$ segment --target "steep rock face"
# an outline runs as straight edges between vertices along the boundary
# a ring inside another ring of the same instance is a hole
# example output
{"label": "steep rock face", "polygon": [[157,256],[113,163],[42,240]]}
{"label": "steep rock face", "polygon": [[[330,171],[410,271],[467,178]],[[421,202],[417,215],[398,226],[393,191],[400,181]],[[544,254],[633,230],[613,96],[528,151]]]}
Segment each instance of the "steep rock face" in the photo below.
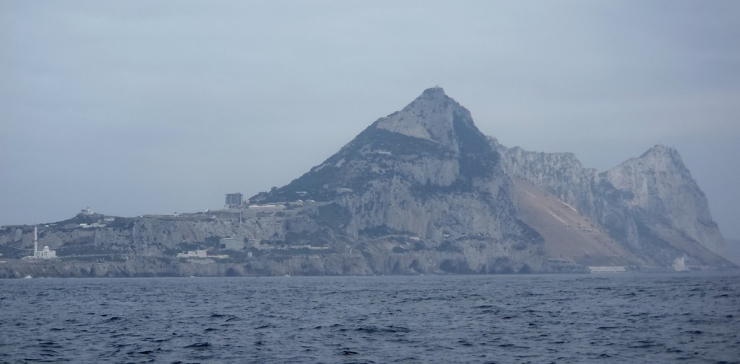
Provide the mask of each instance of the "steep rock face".
{"label": "steep rock face", "polygon": [[593,201],[593,196],[591,192],[591,186],[597,173],[595,169],[585,168],[572,153],[547,153],[526,151],[519,147],[507,148],[499,144],[496,140],[491,138],[490,142],[499,152],[502,156],[502,164],[508,175],[526,180],[537,186],[543,187],[563,201],[572,206],[577,206],[579,210],[585,214],[590,214]]}
{"label": "steep rock face", "polygon": [[594,194],[600,197],[596,202],[597,218],[616,236],[627,243],[634,250],[641,251],[651,256],[657,261],[664,264],[675,257],[684,255],[694,259],[694,263],[718,266],[728,264],[722,256],[725,250],[725,243],[717,225],[712,219],[706,198],[693,179],[676,150],[658,144],[638,158],[631,159],[610,170],[598,175],[594,182]]}
{"label": "steep rock face", "polygon": [[469,112],[453,100],[445,95],[443,89],[436,87],[425,90],[422,95],[408,105],[402,110],[379,120],[374,124],[374,128],[386,130],[396,133],[420,139],[428,140],[437,143],[453,152],[459,152],[458,136],[456,132],[459,127],[466,127],[474,133],[478,130],[473,124]]}
{"label": "steep rock face", "polygon": [[331,201],[338,219],[336,229],[353,240],[364,243],[366,251],[378,253],[379,241],[394,235],[409,235],[424,249],[439,249],[445,243],[461,253],[473,245],[478,253],[464,256],[467,271],[488,270],[498,258],[509,257],[521,266],[540,266],[542,262],[541,237],[519,219],[513,201],[513,184],[501,168],[500,157],[473,123],[470,113],[437,87],[428,90],[402,110],[378,120],[326,161],[284,187],[254,196],[251,201],[259,203],[290,201],[299,198],[309,198],[318,201]]}
{"label": "steep rock face", "polygon": [[661,145],[655,146],[638,158],[631,159],[608,171],[600,173],[583,167],[573,154],[567,153],[541,153],[524,151],[520,148],[505,148],[493,140],[488,141],[502,154],[503,167],[509,175],[521,178],[543,188],[575,208],[582,214],[591,218],[607,230],[610,236],[620,242],[635,255],[643,257],[653,264],[663,266],[670,265],[677,257],[688,256],[694,265],[726,266],[728,262],[721,257],[725,248],[724,240],[716,224],[711,217],[706,198],[683,163],[677,151]]}
{"label": "steep rock face", "polygon": [[668,229],[676,228],[717,254],[722,254],[725,249],[725,243],[716,223],[712,219],[705,195],[699,188],[676,150],[658,144],[638,158],[629,160],[600,176],[601,180],[608,181],[624,197],[620,203],[638,220],[644,221],[647,225],[657,226],[661,225]]}

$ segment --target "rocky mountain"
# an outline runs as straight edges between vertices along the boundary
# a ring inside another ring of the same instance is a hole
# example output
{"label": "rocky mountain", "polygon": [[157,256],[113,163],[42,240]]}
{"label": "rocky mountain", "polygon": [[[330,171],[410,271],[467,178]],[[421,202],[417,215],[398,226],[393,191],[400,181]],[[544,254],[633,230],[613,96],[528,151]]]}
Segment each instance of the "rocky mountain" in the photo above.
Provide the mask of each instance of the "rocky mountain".
{"label": "rocky mountain", "polygon": [[[477,130],[469,111],[436,87],[427,90],[403,109],[374,122],[335,154],[285,186],[257,194],[241,207],[190,214],[118,218],[84,212],[70,220],[41,226],[39,242],[57,250],[60,261],[19,260],[32,248],[32,226],[0,227],[0,253],[9,260],[0,267],[0,277],[18,277],[26,274],[60,276],[365,274],[584,272],[587,266],[625,266],[634,269],[667,269],[677,265],[703,269],[734,267],[722,255],[726,245],[709,212],[707,201],[674,149],[659,146],[604,173],[583,167],[573,154],[529,152],[517,147],[509,149]],[[177,253],[197,249],[208,253],[208,257]],[[231,242],[245,243],[244,249],[228,247],[223,238]]]}
{"label": "rocky mountain", "polygon": [[583,215],[589,217],[644,264],[666,266],[679,257],[687,257],[694,265],[719,266],[730,266],[729,262],[722,257],[727,247],[716,223],[712,219],[705,195],[699,188],[676,150],[662,145],[656,145],[638,158],[629,159],[613,169],[600,173],[582,166],[575,156],[569,153],[541,153],[524,151],[520,148],[505,148],[493,139],[489,139],[490,144],[503,155],[504,167],[509,175],[529,182],[548,191]]}
{"label": "rocky mountain", "polygon": [[407,255],[411,265],[400,270],[420,271],[483,272],[542,270],[544,256],[541,249],[542,237],[519,219],[513,196],[513,184],[501,166],[500,156],[474,124],[469,111],[447,96],[441,88],[431,88],[400,111],[376,121],[333,156],[284,187],[252,197],[250,201],[261,204],[288,201],[304,198],[320,201],[331,201],[332,214],[341,216],[332,233],[348,237],[351,242],[359,244],[372,261],[394,251]]}

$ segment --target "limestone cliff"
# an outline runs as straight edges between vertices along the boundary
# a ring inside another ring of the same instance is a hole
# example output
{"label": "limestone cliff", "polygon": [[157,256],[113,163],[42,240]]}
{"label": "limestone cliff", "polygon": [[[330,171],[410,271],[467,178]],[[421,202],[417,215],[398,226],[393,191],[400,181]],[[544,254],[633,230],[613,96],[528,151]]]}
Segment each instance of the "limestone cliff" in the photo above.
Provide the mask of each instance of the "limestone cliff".
{"label": "limestone cliff", "polygon": [[670,265],[676,258],[687,256],[694,265],[727,266],[732,265],[723,258],[725,243],[716,223],[712,219],[706,198],[693,179],[676,150],[660,145],[655,146],[638,158],[633,158],[606,172],[598,173],[593,169],[584,168],[574,155],[569,153],[541,153],[524,151],[520,148],[505,148],[493,139],[489,139],[490,144],[502,154],[503,167],[509,175],[518,177],[546,190],[573,207],[580,213],[590,218],[607,231],[610,237],[620,242],[627,250],[647,263],[662,266]]}
{"label": "limestone cliff", "polygon": [[[734,266],[722,257],[725,244],[703,194],[675,150],[661,145],[604,173],[583,166],[572,153],[533,153],[519,148],[507,148],[478,130],[469,111],[436,87],[427,90],[401,110],[375,121],[335,154],[285,186],[252,196],[249,206],[187,214],[123,218],[84,212],[69,220],[39,226],[39,243],[57,251],[58,261],[21,260],[32,253],[33,226],[0,226],[0,277],[45,276],[83,277],[88,276],[295,275],[546,272],[551,271],[585,271],[587,266],[622,266],[669,269],[677,259],[691,268],[721,268]],[[208,257],[177,256],[181,251],[207,250]],[[222,247],[220,237],[244,244],[244,249]]]}
{"label": "limestone cliff", "polygon": [[[541,269],[543,262],[540,236],[519,218],[513,200],[513,184],[501,168],[500,157],[474,124],[469,111],[447,96],[440,87],[427,90],[402,110],[376,121],[332,157],[284,187],[254,196],[250,200],[257,203],[272,203],[307,198],[319,201],[331,201],[335,214],[341,217],[333,227],[336,233],[347,237],[352,244],[359,244],[360,249],[373,257],[394,251],[443,251],[459,253],[457,258],[430,263],[452,271],[484,272],[502,269],[526,270]],[[398,236],[409,240],[399,244]]]}

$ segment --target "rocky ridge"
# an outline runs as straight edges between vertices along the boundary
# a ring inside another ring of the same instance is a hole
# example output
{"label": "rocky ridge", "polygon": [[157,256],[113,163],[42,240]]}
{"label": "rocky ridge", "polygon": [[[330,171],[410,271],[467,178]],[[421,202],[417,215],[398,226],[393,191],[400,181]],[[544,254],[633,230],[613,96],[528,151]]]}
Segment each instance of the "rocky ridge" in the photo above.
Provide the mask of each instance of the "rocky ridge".
{"label": "rocky ridge", "polygon": [[[270,203],[293,200],[300,197],[330,202],[346,219],[334,229],[336,234],[347,236],[372,256],[384,255],[387,250],[442,251],[456,258],[424,259],[434,269],[462,272],[494,272],[500,269],[508,271],[542,269],[541,237],[518,218],[512,196],[513,184],[501,168],[500,157],[473,123],[469,111],[447,96],[440,87],[427,90],[402,110],[378,120],[326,161],[284,187],[254,196],[250,200],[257,203]],[[414,243],[398,243],[397,236],[405,236]],[[424,266],[419,259],[412,259],[411,265]]]}
{"label": "rocky ridge", "polygon": [[685,256],[697,265],[720,266],[731,266],[722,256],[727,247],[716,223],[712,219],[706,198],[692,177],[676,150],[662,145],[656,145],[638,158],[629,159],[613,169],[600,173],[593,169],[584,168],[572,153],[549,153],[529,152],[517,147],[507,148],[501,145],[494,139],[488,139],[492,146],[501,153],[507,174],[523,179],[543,188],[574,208],[580,213],[591,218],[607,231],[610,236],[648,264],[663,266],[668,265],[678,257]]}
{"label": "rocky ridge", "polygon": [[[32,247],[32,226],[0,227],[0,254],[12,259],[0,266],[0,277],[19,277],[26,274],[56,276],[142,276],[331,274],[510,273],[525,272],[582,271],[589,265],[667,268],[677,259],[687,259],[688,264],[705,269],[733,267],[721,256],[725,243],[709,212],[708,203],[675,150],[660,145],[604,173],[583,167],[573,154],[529,152],[517,147],[507,148],[478,131],[469,112],[437,87],[426,90],[404,109],[377,120],[334,155],[285,186],[252,196],[249,206],[191,214],[121,218],[82,214],[70,220],[40,227],[40,243],[58,251],[61,262],[16,261]],[[247,245],[244,251],[224,251],[218,240],[224,237],[243,239]],[[228,258],[188,259],[175,257],[178,252],[204,248],[212,255]]]}

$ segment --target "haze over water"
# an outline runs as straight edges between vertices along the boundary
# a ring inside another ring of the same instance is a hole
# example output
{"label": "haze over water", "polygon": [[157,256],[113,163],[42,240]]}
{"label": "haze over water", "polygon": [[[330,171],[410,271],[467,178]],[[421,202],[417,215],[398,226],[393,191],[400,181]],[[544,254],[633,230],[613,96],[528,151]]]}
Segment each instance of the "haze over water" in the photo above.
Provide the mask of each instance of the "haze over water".
{"label": "haze over water", "polygon": [[649,362],[733,363],[740,358],[740,277],[737,272],[642,275],[408,276],[396,277],[323,277],[4,280],[0,282],[0,333],[0,362],[120,362],[143,363],[243,362],[256,363],[418,363],[439,362],[506,363],[511,362],[602,363]]}

